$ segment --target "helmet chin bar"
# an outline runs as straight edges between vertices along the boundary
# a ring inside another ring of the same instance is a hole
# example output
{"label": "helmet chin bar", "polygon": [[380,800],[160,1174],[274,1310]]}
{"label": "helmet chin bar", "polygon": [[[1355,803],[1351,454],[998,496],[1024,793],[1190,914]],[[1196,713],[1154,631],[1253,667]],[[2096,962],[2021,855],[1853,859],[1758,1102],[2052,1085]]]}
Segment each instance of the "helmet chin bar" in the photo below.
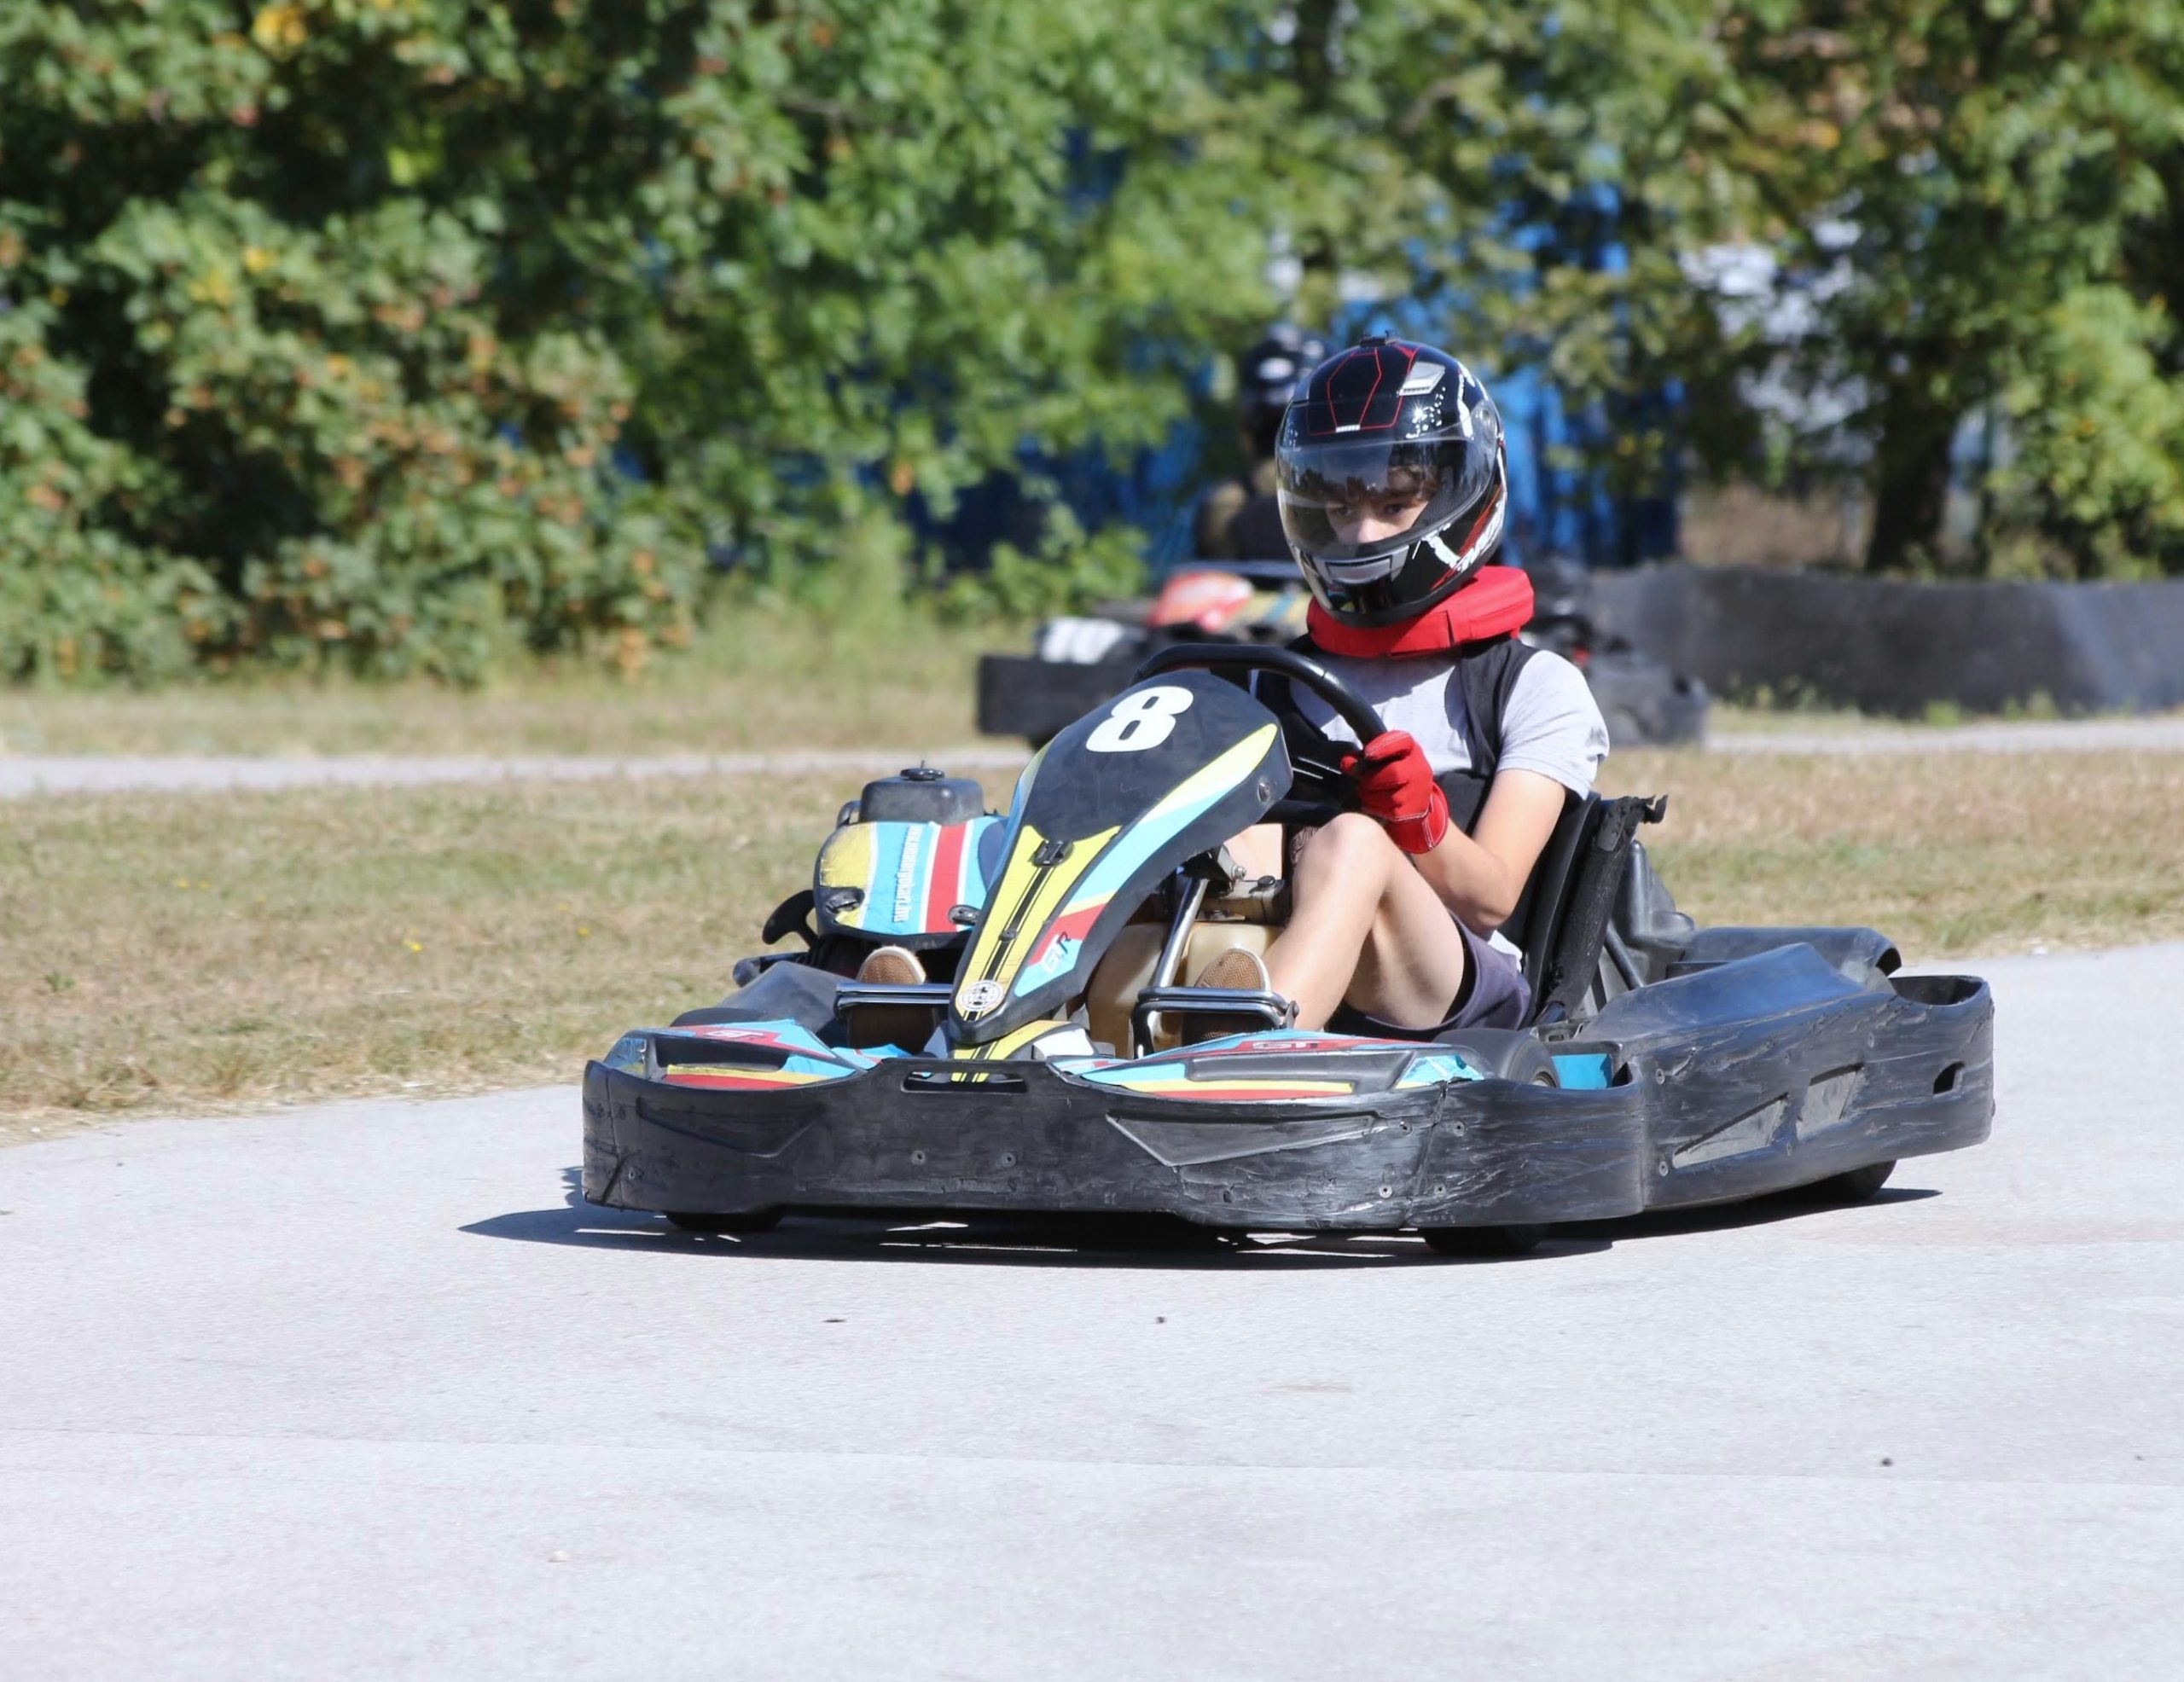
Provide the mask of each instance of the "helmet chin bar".
{"label": "helmet chin bar", "polygon": [[1398,547],[1374,554],[1339,560],[1321,560],[1316,564],[1334,582],[1348,588],[1382,582],[1395,576],[1409,560],[1417,545],[1414,542],[1406,542]]}

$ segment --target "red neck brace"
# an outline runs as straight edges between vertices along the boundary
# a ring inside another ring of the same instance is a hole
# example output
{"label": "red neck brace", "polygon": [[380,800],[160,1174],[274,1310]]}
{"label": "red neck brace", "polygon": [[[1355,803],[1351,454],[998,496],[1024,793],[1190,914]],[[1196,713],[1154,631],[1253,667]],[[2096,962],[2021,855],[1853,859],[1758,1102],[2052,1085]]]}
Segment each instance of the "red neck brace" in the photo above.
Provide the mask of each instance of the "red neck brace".
{"label": "red neck brace", "polygon": [[1309,607],[1307,626],[1309,638],[1320,651],[1340,656],[1384,658],[1433,654],[1516,632],[1531,619],[1535,592],[1528,573],[1512,566],[1491,566],[1480,568],[1468,583],[1414,619],[1379,628],[1362,629],[1343,624],[1314,600]]}

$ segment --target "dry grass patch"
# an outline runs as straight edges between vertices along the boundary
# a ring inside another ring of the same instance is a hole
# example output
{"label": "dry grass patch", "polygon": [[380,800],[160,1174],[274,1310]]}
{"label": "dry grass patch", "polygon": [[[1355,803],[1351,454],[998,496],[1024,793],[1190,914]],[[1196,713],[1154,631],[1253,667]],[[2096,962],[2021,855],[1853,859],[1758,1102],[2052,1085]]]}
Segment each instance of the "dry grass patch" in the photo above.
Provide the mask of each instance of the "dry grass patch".
{"label": "dry grass patch", "polygon": [[1647,833],[1647,845],[1684,908],[1710,923],[1868,923],[1892,935],[1910,959],[2136,942],[2184,935],[2184,753],[1947,754],[1882,758],[1630,751],[1612,757],[1603,782],[1611,791],[1670,793],[1668,822]]}
{"label": "dry grass patch", "polygon": [[[836,806],[861,780],[845,772],[799,785],[772,779],[409,791],[312,790],[268,795],[49,798],[0,804],[0,1138],[131,1111],[171,1113],[400,1090],[429,1093],[569,1079],[619,1030],[718,995],[770,906],[802,884]],[[1610,762],[1612,790],[1670,792],[1670,821],[1648,840],[1683,905],[1708,922],[1871,922],[1896,936],[1914,960],[2050,945],[2111,943],[2184,935],[2184,755],[1946,755],[1911,761],[1629,752]]]}
{"label": "dry grass patch", "polygon": [[712,629],[689,653],[663,659],[630,682],[595,666],[531,663],[474,692],[421,681],[386,685],[273,677],[179,686],[151,693],[0,689],[0,751],[20,753],[239,754],[651,754],[868,746],[932,747],[974,740],[974,673],[980,652],[1029,646],[1021,628],[945,626],[926,613],[866,614],[830,622],[814,613],[751,610]]}
{"label": "dry grass patch", "polygon": [[45,1117],[148,1109],[171,1112],[340,1094],[457,1091],[565,1079],[622,1029],[720,995],[771,905],[808,878],[813,847],[859,779],[852,773],[803,787],[768,779],[415,792],[301,792],[274,795],[43,799],[0,806],[0,1109],[18,1113],[17,1135]]}

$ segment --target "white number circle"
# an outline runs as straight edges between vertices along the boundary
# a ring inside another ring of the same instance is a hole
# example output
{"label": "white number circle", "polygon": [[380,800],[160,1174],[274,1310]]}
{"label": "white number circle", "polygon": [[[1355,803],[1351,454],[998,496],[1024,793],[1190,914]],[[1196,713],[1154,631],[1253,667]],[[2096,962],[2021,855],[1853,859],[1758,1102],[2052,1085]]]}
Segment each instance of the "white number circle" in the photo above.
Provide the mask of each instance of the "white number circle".
{"label": "white number circle", "polygon": [[1178,687],[1163,686],[1127,693],[1116,702],[1107,716],[1089,736],[1085,745],[1089,751],[1101,752],[1138,751],[1158,746],[1171,735],[1176,717],[1189,708],[1194,699],[1192,691]]}

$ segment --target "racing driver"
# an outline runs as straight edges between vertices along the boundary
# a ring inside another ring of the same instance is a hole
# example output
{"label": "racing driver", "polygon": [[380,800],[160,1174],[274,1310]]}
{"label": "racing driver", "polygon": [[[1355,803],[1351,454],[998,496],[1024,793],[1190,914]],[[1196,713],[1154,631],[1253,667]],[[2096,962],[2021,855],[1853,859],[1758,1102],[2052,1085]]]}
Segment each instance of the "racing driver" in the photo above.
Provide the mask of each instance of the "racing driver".
{"label": "racing driver", "polygon": [[[1364,1034],[1522,1025],[1531,1003],[1515,948],[1499,936],[1570,798],[1589,789],[1609,747],[1605,723],[1579,670],[1561,657],[1516,639],[1532,609],[1531,583],[1521,570],[1496,565],[1508,500],[1502,419],[1481,382],[1455,357],[1424,345],[1376,335],[1319,364],[1287,409],[1275,450],[1281,528],[1313,595],[1304,647],[1351,685],[1389,728],[1362,745],[1320,698],[1298,687],[1293,705],[1333,741],[1354,745],[1341,765],[1356,780],[1359,808],[1303,835],[1288,861],[1292,914],[1263,959],[1242,947],[1218,954],[1198,978],[1200,985],[1270,991],[1295,1002],[1298,1026]],[[1260,825],[1231,844],[1246,871],[1281,874],[1281,830]]]}

